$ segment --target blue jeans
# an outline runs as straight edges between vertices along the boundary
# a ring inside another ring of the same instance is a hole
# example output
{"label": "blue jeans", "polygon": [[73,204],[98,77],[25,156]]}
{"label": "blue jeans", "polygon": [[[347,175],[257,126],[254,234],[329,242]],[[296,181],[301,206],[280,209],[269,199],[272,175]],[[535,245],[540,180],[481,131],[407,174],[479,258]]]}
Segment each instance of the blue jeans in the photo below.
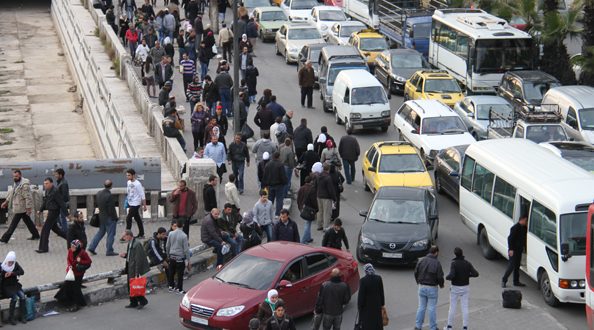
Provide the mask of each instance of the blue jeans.
{"label": "blue jeans", "polygon": [[21,304],[23,302],[26,297],[23,290],[18,290],[11,298],[11,302],[17,303],[16,302],[16,300],[21,300]]}
{"label": "blue jeans", "polygon": [[129,41],[128,43],[130,51],[130,55],[132,56],[133,59],[135,57],[136,47],[137,49],[137,44],[138,43]]}
{"label": "blue jeans", "polygon": [[356,170],[355,165],[355,161],[343,160],[342,161],[346,180],[347,184],[351,184],[355,177]]}
{"label": "blue jeans", "polygon": [[60,210],[59,221],[59,225],[64,234],[66,234],[68,230],[67,217],[68,215],[66,210]]}
{"label": "blue jeans", "polygon": [[221,104],[223,109],[223,115],[227,116],[228,115],[232,114],[232,106],[230,89],[226,88],[220,88],[219,91],[219,95],[221,100]]}
{"label": "blue jeans", "polygon": [[311,231],[312,221],[304,221],[304,231],[301,239],[301,243],[303,244],[307,244],[311,238]]}
{"label": "blue jeans", "polygon": [[433,287],[420,285],[418,289],[418,294],[419,304],[416,316],[416,320],[415,327],[420,329],[422,328],[425,316],[425,311],[428,310],[429,314],[429,325],[431,330],[437,330],[436,313],[436,305],[438,297],[438,286]]}
{"label": "blue jeans", "polygon": [[126,6],[126,11],[128,20],[129,20],[131,23],[134,17],[134,7],[132,6]]}
{"label": "blue jeans", "polygon": [[267,238],[267,242],[270,242],[272,239],[272,224],[267,224],[269,225],[262,225],[261,228],[266,235]]}
{"label": "blue jeans", "polygon": [[275,205],[275,215],[278,216],[283,206],[283,202],[285,189],[286,185],[277,185],[275,186],[269,186],[269,200],[273,202]]}
{"label": "blue jeans", "polygon": [[231,252],[233,256],[235,256],[241,252],[241,246],[240,242],[243,238],[239,235],[235,239],[230,237],[230,236],[224,234],[223,236],[223,240],[232,246],[231,247],[230,253]]}
{"label": "blue jeans", "polygon": [[114,253],[113,246],[115,236],[117,220],[108,219],[107,223],[101,223],[98,231],[93,238],[90,245],[89,244],[88,250],[94,252],[97,246],[105,234],[107,234],[106,243],[106,253],[110,254]]}
{"label": "blue jeans", "polygon": [[205,62],[200,62],[201,74],[201,80],[204,80],[206,76],[208,71],[208,67],[209,63],[208,62],[204,63]]}
{"label": "blue jeans", "polygon": [[235,184],[237,187],[240,193],[243,193],[244,189],[244,178],[245,162],[234,162],[236,161],[232,162],[232,171],[234,175],[236,178]]}
{"label": "blue jeans", "polygon": [[217,257],[216,266],[223,265],[224,261],[224,256],[222,253],[222,243],[216,240],[212,240],[208,242],[207,241],[207,245],[213,247],[215,252],[217,255]]}

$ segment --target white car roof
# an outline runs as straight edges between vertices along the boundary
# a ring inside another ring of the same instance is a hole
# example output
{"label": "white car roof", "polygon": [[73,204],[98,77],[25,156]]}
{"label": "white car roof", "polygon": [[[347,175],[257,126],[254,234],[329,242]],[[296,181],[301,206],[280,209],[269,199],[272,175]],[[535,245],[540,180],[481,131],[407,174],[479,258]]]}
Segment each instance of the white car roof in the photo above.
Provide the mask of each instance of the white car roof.
{"label": "white car roof", "polygon": [[410,100],[405,102],[405,104],[409,105],[412,109],[416,111],[419,116],[423,118],[434,117],[442,117],[451,116],[460,117],[452,109],[441,102],[436,100]]}
{"label": "white car roof", "polygon": [[271,12],[275,11],[284,12],[282,9],[282,8],[275,6],[271,6],[269,7],[259,7],[255,8],[255,11],[267,12]]}
{"label": "white car roof", "polygon": [[341,11],[343,10],[339,7],[331,6],[321,5],[323,6],[316,6],[312,8],[315,9],[319,11]]}
{"label": "white car roof", "polygon": [[351,88],[366,87],[370,87],[377,86],[382,87],[381,83],[369,72],[367,70],[359,69],[354,69],[350,70],[344,70],[339,73],[336,80],[340,79],[344,79],[348,80]]}
{"label": "white car roof", "polygon": [[471,100],[477,104],[508,104],[509,106],[509,102],[505,99],[499,96],[489,95],[473,95],[469,96],[466,96],[465,99],[467,99]]}

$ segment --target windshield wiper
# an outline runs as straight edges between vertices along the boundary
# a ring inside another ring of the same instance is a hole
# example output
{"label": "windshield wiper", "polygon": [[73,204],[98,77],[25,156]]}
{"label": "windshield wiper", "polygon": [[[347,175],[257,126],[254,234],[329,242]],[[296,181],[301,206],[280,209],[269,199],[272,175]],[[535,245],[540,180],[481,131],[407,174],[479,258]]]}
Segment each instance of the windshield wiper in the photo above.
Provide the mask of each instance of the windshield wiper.
{"label": "windshield wiper", "polygon": [[378,222],[387,223],[387,221],[384,221],[379,219],[373,218],[369,218],[369,220],[377,221]]}
{"label": "windshield wiper", "polygon": [[246,288],[250,289],[254,289],[252,287],[248,285],[243,283],[235,282],[229,281],[231,282],[227,282],[228,284],[235,285]]}
{"label": "windshield wiper", "polygon": [[450,130],[446,130],[441,133],[441,134],[458,133],[462,133],[465,131],[461,129],[448,129]]}
{"label": "windshield wiper", "polygon": [[393,223],[404,224],[417,224],[420,222],[413,222],[401,221],[397,221]]}
{"label": "windshield wiper", "polygon": [[215,276],[215,279],[217,279],[224,283],[228,283],[227,282],[218,276]]}

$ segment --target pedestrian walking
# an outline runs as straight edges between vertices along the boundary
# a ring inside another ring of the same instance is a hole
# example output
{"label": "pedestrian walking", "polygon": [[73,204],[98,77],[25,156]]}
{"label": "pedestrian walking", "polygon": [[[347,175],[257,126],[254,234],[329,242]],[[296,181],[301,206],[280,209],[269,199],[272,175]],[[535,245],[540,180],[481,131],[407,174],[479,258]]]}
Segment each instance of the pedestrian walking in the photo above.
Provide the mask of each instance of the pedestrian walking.
{"label": "pedestrian walking", "polygon": [[293,137],[295,149],[296,158],[300,159],[307,149],[308,145],[313,143],[312,132],[307,126],[307,119],[303,117],[300,121],[300,125],[296,128],[293,133]]}
{"label": "pedestrian walking", "polygon": [[86,306],[86,302],[82,292],[82,281],[86,270],[91,267],[92,261],[90,257],[87,253],[82,242],[78,240],[72,240],[67,255],[67,267],[66,272],[72,271],[74,275],[74,281],[65,280],[60,289],[54,297],[60,305],[65,306],[70,313],[76,311],[82,307]]}
{"label": "pedestrian walking", "polygon": [[135,170],[131,168],[126,171],[127,180],[127,197],[128,211],[126,219],[126,229],[129,230],[132,228],[132,219],[134,219],[138,227],[139,232],[136,237],[143,239],[144,237],[144,229],[142,217],[140,213],[141,206],[143,211],[147,210],[144,187],[142,185],[137,179]]}
{"label": "pedestrian walking", "polygon": [[192,190],[188,188],[185,180],[179,180],[177,188],[172,193],[169,198],[169,200],[173,205],[173,220],[181,219],[184,233],[189,239],[189,232],[191,219],[196,212],[198,207],[196,193]]}
{"label": "pedestrian walking", "polygon": [[269,132],[265,132],[260,139],[256,141],[256,142],[252,147],[252,153],[256,154],[256,160],[259,164],[263,159],[264,154],[267,153],[270,155],[274,154],[278,149],[276,144],[270,140]]}
{"label": "pedestrian walking", "polygon": [[313,89],[315,82],[315,75],[311,61],[307,61],[304,67],[301,68],[298,73],[298,80],[299,86],[301,90],[301,106],[305,108],[305,102],[307,98],[307,109],[314,109],[313,104],[313,96]]}
{"label": "pedestrian walking", "polygon": [[66,206],[66,209],[62,209],[60,213],[59,223],[60,227],[65,234],[68,229],[68,222],[67,224],[68,210],[70,197],[69,192],[69,187],[68,182],[65,178],[65,171],[61,168],[57,168],[54,172],[54,178],[56,181],[56,186],[62,197]]}
{"label": "pedestrian walking", "polygon": [[164,59],[163,58],[166,54],[164,49],[161,44],[161,43],[159,40],[155,41],[155,45],[149,50],[149,58],[150,56],[155,66],[160,62]]}
{"label": "pedestrian walking", "polygon": [[[223,246],[230,243],[226,242],[220,230],[216,225],[216,221],[220,216],[220,212],[218,208],[213,208],[204,218],[201,227],[201,241],[209,246],[214,248],[214,251],[217,255],[216,267],[223,265],[224,261]],[[229,249],[235,253],[236,249]]]}
{"label": "pedestrian walking", "polygon": [[[168,280],[169,292],[175,292],[178,294],[185,294],[183,287],[183,277],[185,269],[191,270],[190,259],[190,253],[188,237],[182,228],[185,226],[183,218],[176,218],[176,224],[177,228],[168,234],[166,246],[166,250],[169,262],[168,271]],[[174,280],[177,275],[177,282]]]}
{"label": "pedestrian walking", "polygon": [[152,61],[151,56],[147,56],[146,60],[142,68],[143,80],[147,90],[147,94],[152,98],[156,97],[155,74],[155,67]]}
{"label": "pedestrian walking", "polygon": [[242,34],[241,39],[239,42],[239,50],[240,48],[243,52],[244,49],[247,49],[247,53],[252,54],[253,52],[253,47],[252,43],[248,40],[247,34],[243,33],[245,34]]}
{"label": "pedestrian walking", "polygon": [[39,217],[43,211],[47,210],[48,214],[42,229],[38,250],[37,248],[36,253],[47,253],[49,250],[49,238],[50,230],[52,231],[62,238],[66,239],[66,235],[59,227],[57,223],[60,212],[66,209],[66,205],[60,193],[54,185],[52,178],[48,177],[43,182],[45,194],[41,208],[38,212]]}
{"label": "pedestrian walking", "polygon": [[[16,319],[15,314],[17,299],[19,302],[19,309],[20,321],[23,323],[27,323],[26,318],[26,297],[22,289],[22,285],[17,278],[24,275],[24,271],[23,269],[16,260],[16,253],[13,251],[9,251],[1,265],[0,274],[0,292],[4,298],[10,298],[9,313],[8,321],[13,325],[16,325]],[[0,326],[2,326],[1,315],[0,317]]]}
{"label": "pedestrian walking", "polygon": [[438,298],[438,286],[443,289],[444,285],[444,275],[442,267],[438,259],[439,250],[437,246],[431,246],[429,254],[418,261],[414,272],[415,280],[418,286],[418,295],[419,303],[416,315],[415,330],[421,330],[423,326],[426,310],[429,314],[429,328],[432,330],[437,330],[437,325],[436,306]]}
{"label": "pedestrian walking", "polygon": [[286,110],[285,109],[282,105],[277,102],[277,98],[276,95],[272,95],[269,102],[266,107],[269,108],[273,115],[273,117],[276,121],[276,118],[281,117],[282,121],[282,117],[286,114]]}
{"label": "pedestrian walking", "polygon": [[13,170],[13,184],[11,190],[8,192],[6,200],[1,204],[1,208],[10,210],[13,216],[7,230],[0,239],[0,242],[7,244],[16,229],[20,220],[22,219],[32,236],[28,240],[36,240],[40,238],[39,233],[30,217],[34,207],[33,198],[29,180],[23,177],[20,170]]}
{"label": "pedestrian walking", "polygon": [[125,35],[129,48],[130,54],[131,55],[133,60],[135,59],[137,45],[139,37],[139,34],[136,27],[131,23],[130,23]]}
{"label": "pedestrian walking", "polygon": [[265,89],[264,88],[262,97],[258,100],[257,105],[257,110],[260,111],[264,109],[270,101],[270,100],[272,96],[272,91],[269,89]]}
{"label": "pedestrian walking", "polygon": [[377,275],[375,270],[372,264],[369,263],[364,265],[365,276],[360,279],[357,303],[358,311],[357,323],[362,330],[372,330],[383,329],[383,322],[382,313],[385,308],[385,300],[383,284],[381,276]]}
{"label": "pedestrian walking", "polygon": [[[300,212],[301,218],[305,221],[304,230],[303,234],[301,238],[301,244],[307,244],[313,242],[313,238],[311,236],[311,229],[312,223],[315,219],[316,214],[318,211],[318,207],[316,195],[316,188],[312,180],[312,176],[308,175],[305,180],[305,184],[301,186],[297,194],[297,202],[298,208]],[[308,216],[304,217],[304,209],[311,210]]]}
{"label": "pedestrian walking", "polygon": [[288,209],[282,209],[279,216],[279,220],[273,227],[273,234],[272,241],[286,241],[299,243],[300,241],[299,233],[297,224],[290,218]]}
{"label": "pedestrian walking", "polygon": [[296,158],[294,153],[293,148],[292,140],[287,137],[284,141],[279,150],[280,157],[280,161],[283,163],[287,179],[287,182],[285,187],[284,196],[287,196],[291,189],[291,184],[292,176],[294,169],[296,165]]}
{"label": "pedestrian walking", "polygon": [[[188,90],[188,85],[193,81],[195,73],[195,64],[194,60],[190,59],[188,54],[186,53],[185,52],[182,56],[182,61],[181,59],[180,64],[182,75],[184,91]],[[186,102],[189,102],[189,98],[186,94]]]}
{"label": "pedestrian walking", "polygon": [[268,193],[265,189],[261,189],[259,194],[260,196],[259,200],[256,202],[253,208],[254,222],[255,220],[266,234],[267,238],[267,242],[272,242],[272,226],[274,217],[274,213],[273,204],[268,198]]}
{"label": "pedestrian walking", "polygon": [[329,140],[333,142],[335,142],[332,136],[329,135],[327,131],[327,127],[323,125],[320,129],[320,133],[317,137],[315,142],[315,146],[314,146],[316,151],[319,155],[321,157],[323,151],[326,147],[326,142]]}
{"label": "pedestrian walking", "polygon": [[242,248],[242,251],[246,250],[250,248],[261,244],[263,235],[263,230],[255,220],[254,222],[254,214],[252,209],[248,211],[243,213],[242,219],[240,223],[240,230],[244,239],[244,244]]}
{"label": "pedestrian walking", "polygon": [[[67,238],[67,242],[71,242],[77,240],[81,242],[83,249],[86,249],[88,241],[87,238],[83,215],[81,211],[77,211],[72,217],[73,222],[69,225],[66,236]],[[70,248],[70,244],[67,243],[67,249]]]}
{"label": "pedestrian walking", "polygon": [[338,152],[342,160],[346,181],[347,184],[351,184],[354,180],[356,171],[355,165],[360,155],[360,147],[358,142],[356,138],[350,134],[346,134],[341,138],[339,143]]}
{"label": "pedestrian walking", "polygon": [[218,91],[223,109],[223,115],[231,117],[233,114],[231,95],[231,89],[233,86],[233,80],[227,70],[222,70],[216,77],[214,81]]}
{"label": "pedestrian walking", "polygon": [[319,209],[317,216],[317,230],[320,231],[325,230],[329,226],[332,214],[332,210],[337,199],[337,193],[335,189],[335,186],[330,175],[330,164],[323,164],[323,172],[318,176],[316,181],[318,205]]}
{"label": "pedestrian walking", "polygon": [[254,117],[254,122],[260,129],[260,134],[261,138],[265,138],[267,135],[269,139],[271,132],[270,127],[275,123],[275,118],[273,113],[271,109],[267,105],[265,107],[258,111]]}
{"label": "pedestrian walking", "polygon": [[173,70],[170,63],[168,61],[166,56],[162,56],[161,60],[155,66],[155,73],[156,81],[160,89],[168,82],[172,81],[173,75]]}
{"label": "pedestrian walking", "polygon": [[267,187],[270,200],[274,203],[276,208],[275,215],[279,215],[282,208],[285,192],[285,188],[288,181],[283,163],[280,160],[280,152],[275,152],[272,157],[272,160],[268,163],[264,169],[264,175],[262,181],[264,187]]}
{"label": "pedestrian walking", "polygon": [[245,72],[245,80],[247,87],[247,94],[249,99],[249,103],[255,103],[256,99],[257,91],[257,77],[259,76],[259,72],[257,68],[253,63],[253,59],[249,59]]}
{"label": "pedestrian walking", "polygon": [[202,80],[205,80],[207,75],[209,63],[210,59],[209,54],[206,48],[206,44],[203,40],[201,43],[200,41],[200,46],[197,53],[198,60],[200,64],[200,76]]}
{"label": "pedestrian walking", "polygon": [[231,245],[232,249],[233,255],[236,255],[240,253],[244,242],[244,240],[240,233],[238,232],[237,228],[241,220],[241,216],[233,207],[229,202],[224,205],[222,216],[216,219],[216,224],[221,233],[223,239]]}
{"label": "pedestrian walking", "polygon": [[163,23],[162,24],[164,35],[164,39],[169,38],[170,40],[174,38],[174,34],[177,23],[175,18],[168,8],[165,8],[164,11]]}
{"label": "pedestrian walking", "polygon": [[128,21],[133,22],[134,16],[134,14],[137,8],[135,1],[136,0],[124,0],[121,2],[122,10],[122,11],[126,13],[126,18],[127,16]]}
{"label": "pedestrian walking", "polygon": [[223,174],[227,172],[225,163],[227,158],[225,148],[223,144],[218,142],[218,137],[214,135],[210,138],[211,142],[206,145],[204,152],[204,158],[212,159],[215,163],[217,168],[217,173],[219,177],[219,181],[222,183]]}
{"label": "pedestrian walking", "polygon": [[282,118],[281,122],[285,125],[287,134],[291,139],[293,139],[294,131],[292,121],[293,115],[294,117],[294,111],[292,110],[288,110]]}
{"label": "pedestrian walking", "polygon": [[233,57],[232,53],[233,47],[232,40],[233,42],[233,33],[229,27],[223,22],[222,27],[219,31],[218,40],[217,45],[222,48],[222,58],[232,64]]}
{"label": "pedestrian walking", "polygon": [[253,59],[251,53],[248,48],[247,46],[244,46],[240,48],[242,51],[239,58],[240,62],[240,69],[241,79],[244,80],[246,79],[246,71],[249,64],[249,63],[253,63]]}
{"label": "pedestrian walking", "polygon": [[217,208],[217,197],[215,187],[217,184],[217,176],[211,174],[208,179],[208,183],[204,185],[203,190],[203,201],[206,213],[210,213],[213,209]]}
{"label": "pedestrian walking", "polygon": [[[249,150],[246,143],[242,141],[242,137],[241,134],[235,134],[234,140],[228,147],[228,161],[234,175],[236,179],[235,184],[239,190],[239,194],[243,194],[244,190],[244,177],[245,167],[249,167],[250,159]],[[237,203],[237,209],[239,206]]]}
{"label": "pedestrian walking", "polygon": [[95,197],[95,202],[99,211],[98,215],[99,217],[99,229],[93,238],[87,250],[93,255],[96,255],[96,247],[104,236],[107,235],[106,240],[106,256],[114,256],[118,254],[114,252],[113,246],[118,218],[116,210],[116,196],[112,195],[111,191],[112,187],[112,181],[108,179],[104,183],[104,189],[98,192]]}
{"label": "pedestrian walking", "polygon": [[273,314],[267,322],[266,326],[266,330],[296,330],[296,328],[292,318],[286,314],[283,300],[279,298],[275,305],[275,309]]}
{"label": "pedestrian walking", "polygon": [[249,43],[252,44],[252,53],[254,52],[257,41],[258,35],[258,25],[255,20],[254,17],[250,17],[248,21],[246,28],[246,33]]}
{"label": "pedestrian walking", "polygon": [[135,54],[135,58],[139,64],[143,65],[145,63],[149,53],[150,49],[145,38],[142,38],[141,43],[136,49]]}
{"label": "pedestrian walking", "polygon": [[300,186],[304,185],[307,177],[312,173],[311,170],[314,164],[320,160],[318,154],[314,151],[314,147],[311,143],[307,145],[307,151],[299,157],[299,164],[296,169],[299,169],[300,182]]}
{"label": "pedestrian walking", "polygon": [[331,276],[330,280],[323,283],[318,294],[315,310],[315,314],[322,314],[322,329],[327,330],[333,329],[336,330],[340,330],[344,308],[349,302],[351,297],[351,292],[349,286],[341,280],[341,274],[339,268],[332,268],[330,276]]}
{"label": "pedestrian walking", "polygon": [[348,252],[349,250],[349,245],[347,237],[344,229],[342,226],[342,220],[338,218],[334,220],[332,228],[327,230],[324,234],[322,242],[322,246],[325,247],[334,248],[340,250],[342,249],[342,243],[344,242],[345,247]]}
{"label": "pedestrian walking", "polygon": [[168,263],[168,259],[166,250],[166,246],[168,234],[167,230],[163,227],[159,227],[156,232],[154,232],[152,237],[150,238],[144,243],[145,251],[148,257],[150,267],[159,265],[159,266],[167,269],[169,265]]}
{"label": "pedestrian walking", "polygon": [[342,165],[340,161],[340,156],[338,152],[335,147],[335,144],[333,140],[326,140],[325,144],[326,148],[323,150],[320,158],[320,162],[324,163],[328,163],[332,166],[340,168],[342,168]]}
{"label": "pedestrian walking", "polygon": [[[128,229],[126,229],[123,237],[126,242],[128,242],[126,252],[120,254],[121,257],[126,259],[126,265],[124,271],[127,275],[127,282],[129,287],[130,279],[139,277],[145,275],[150,269],[150,268],[145,251],[139,239],[134,237],[132,231]],[[148,301],[144,295],[142,296],[134,297],[130,297],[130,303],[124,307],[126,308],[134,308],[141,309],[148,304]]]}
{"label": "pedestrian walking", "polygon": [[239,212],[240,208],[240,205],[239,192],[236,185],[236,178],[235,176],[232,172],[228,177],[228,181],[225,185],[225,189],[226,203],[230,204],[235,212]]}
{"label": "pedestrian walking", "polygon": [[479,274],[470,262],[465,259],[462,248],[456,247],[454,250],[455,257],[452,261],[449,274],[446,276],[446,280],[451,281],[450,296],[450,304],[446,329],[452,329],[452,326],[456,312],[458,300],[460,301],[463,323],[463,330],[468,330],[468,310],[469,288],[469,277],[478,277]]}
{"label": "pedestrian walking", "polygon": [[341,195],[344,190],[344,186],[343,184],[345,180],[343,176],[340,172],[336,166],[330,165],[330,175],[334,188],[335,193],[336,191],[336,200],[332,208],[331,217],[331,221],[333,221],[338,218],[339,218],[340,214]]}
{"label": "pedestrian walking", "polygon": [[276,303],[277,303],[279,298],[278,295],[278,290],[272,289],[267,292],[267,298],[261,303],[260,303],[256,317],[260,322],[260,329],[262,330],[266,329],[266,323],[272,316],[274,312]]}
{"label": "pedestrian walking", "polygon": [[210,119],[209,113],[205,111],[203,103],[197,103],[194,108],[191,118],[192,131],[193,141],[194,150],[197,150],[199,146],[204,148],[204,138],[207,124]]}
{"label": "pedestrian walking", "polygon": [[264,175],[264,170],[267,164],[270,160],[270,156],[269,152],[264,152],[262,156],[262,160],[258,162],[257,167],[257,176],[260,190],[265,188],[262,182]]}
{"label": "pedestrian walking", "polygon": [[513,286],[523,287],[526,285],[520,282],[520,268],[523,250],[526,245],[527,229],[527,222],[528,218],[526,214],[522,214],[517,223],[510,228],[510,233],[507,238],[508,244],[508,255],[509,259],[507,268],[503,277],[501,287],[505,288],[509,276],[513,273]]}
{"label": "pedestrian walking", "polygon": [[188,100],[190,107],[190,113],[193,114],[196,106],[200,100],[202,92],[202,83],[198,74],[195,73],[192,80],[187,86],[185,91],[186,95],[186,99]]}

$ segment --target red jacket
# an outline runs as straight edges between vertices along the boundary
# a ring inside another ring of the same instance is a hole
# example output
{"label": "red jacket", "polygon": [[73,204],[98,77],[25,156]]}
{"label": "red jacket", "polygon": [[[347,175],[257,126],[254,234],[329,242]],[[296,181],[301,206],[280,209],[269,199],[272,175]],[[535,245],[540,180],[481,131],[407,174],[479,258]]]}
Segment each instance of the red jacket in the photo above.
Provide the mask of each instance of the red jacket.
{"label": "red jacket", "polygon": [[135,29],[128,29],[126,32],[125,36],[128,41],[136,43],[138,40],[139,35],[138,34]]}
{"label": "red jacket", "polygon": [[[67,270],[68,272],[68,267],[72,267],[73,272],[75,276],[75,277],[82,276],[83,276],[85,272],[90,266],[92,262],[92,261],[86,250],[82,249],[79,252],[76,258],[74,256],[73,252],[70,248],[68,251],[67,262],[68,265]],[[86,265],[87,267],[82,271],[77,270],[76,264]],[[80,261],[77,261],[78,258],[80,258]]]}

